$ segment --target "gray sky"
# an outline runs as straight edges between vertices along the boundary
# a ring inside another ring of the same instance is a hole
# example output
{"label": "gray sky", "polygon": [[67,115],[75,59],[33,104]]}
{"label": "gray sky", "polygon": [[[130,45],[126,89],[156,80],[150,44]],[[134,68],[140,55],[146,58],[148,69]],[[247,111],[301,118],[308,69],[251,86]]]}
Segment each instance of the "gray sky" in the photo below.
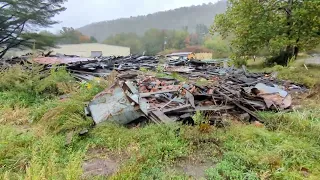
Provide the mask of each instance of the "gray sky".
{"label": "gray sky", "polygon": [[71,27],[78,28],[91,23],[96,22],[108,20],[118,19],[118,18],[150,14],[155,12],[173,9],[185,6],[198,5],[211,2],[214,3],[219,0],[67,0],[69,1],[63,5],[68,9],[54,18],[62,23],[56,25],[52,28],[50,30],[54,32],[64,27]]}

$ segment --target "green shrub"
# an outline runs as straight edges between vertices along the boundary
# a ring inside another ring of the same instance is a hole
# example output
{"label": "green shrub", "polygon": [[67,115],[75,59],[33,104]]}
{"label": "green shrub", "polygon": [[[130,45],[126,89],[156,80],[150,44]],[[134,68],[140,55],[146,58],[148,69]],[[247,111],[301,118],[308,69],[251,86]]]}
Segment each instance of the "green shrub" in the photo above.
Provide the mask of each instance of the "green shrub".
{"label": "green shrub", "polygon": [[64,67],[54,67],[49,71],[44,69],[43,65],[35,64],[26,64],[22,65],[15,65],[9,68],[0,71],[1,80],[0,78],[0,91],[8,91],[23,92],[28,93],[33,95],[36,94],[43,94],[45,93],[60,94],[65,92],[61,92],[58,86],[58,83],[74,83],[75,81],[65,69]]}

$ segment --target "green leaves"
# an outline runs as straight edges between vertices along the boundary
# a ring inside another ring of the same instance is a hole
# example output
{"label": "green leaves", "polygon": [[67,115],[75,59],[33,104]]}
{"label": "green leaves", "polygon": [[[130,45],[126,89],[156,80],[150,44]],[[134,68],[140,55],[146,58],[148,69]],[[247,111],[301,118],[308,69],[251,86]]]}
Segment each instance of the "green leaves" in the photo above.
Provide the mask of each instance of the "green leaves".
{"label": "green leaves", "polygon": [[[232,44],[235,51],[234,52],[237,57],[255,55],[262,49],[266,47],[271,55],[278,55],[280,51],[287,51],[293,47],[297,47],[299,49],[310,49],[315,47],[320,41],[319,31],[320,17],[320,1],[305,1],[291,0],[281,1],[273,0],[267,1],[245,0],[229,0],[230,5],[225,14],[221,14],[216,16],[214,24],[211,29],[211,33],[219,32],[224,37],[231,35],[235,36]],[[296,53],[294,51],[290,53]]]}
{"label": "green leaves", "polygon": [[53,42],[52,37],[41,34],[33,33],[40,28],[48,27],[58,22],[52,19],[55,15],[65,10],[65,8],[61,6],[66,0],[23,0],[16,1],[10,0],[4,0],[0,2],[0,47],[1,47],[0,54],[0,59],[10,48],[21,48],[30,47],[33,42],[37,42],[41,48],[45,46],[52,46]]}

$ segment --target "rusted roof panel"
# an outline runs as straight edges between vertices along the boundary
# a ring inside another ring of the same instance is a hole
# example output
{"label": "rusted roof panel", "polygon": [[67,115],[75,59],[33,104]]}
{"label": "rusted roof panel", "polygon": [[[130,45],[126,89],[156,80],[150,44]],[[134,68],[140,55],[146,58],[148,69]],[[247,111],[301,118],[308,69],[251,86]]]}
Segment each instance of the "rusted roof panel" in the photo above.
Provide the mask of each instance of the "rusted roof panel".
{"label": "rusted roof panel", "polygon": [[91,60],[87,58],[73,57],[39,57],[32,60],[34,61],[41,64],[67,64],[79,62],[85,62]]}

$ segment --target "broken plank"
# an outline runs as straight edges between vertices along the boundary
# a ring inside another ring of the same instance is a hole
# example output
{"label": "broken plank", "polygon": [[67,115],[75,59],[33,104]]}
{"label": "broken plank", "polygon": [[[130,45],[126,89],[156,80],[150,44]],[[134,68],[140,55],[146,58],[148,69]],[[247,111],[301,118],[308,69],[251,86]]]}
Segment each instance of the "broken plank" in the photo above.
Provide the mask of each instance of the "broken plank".
{"label": "broken plank", "polygon": [[172,108],[168,109],[165,109],[161,112],[165,113],[168,113],[173,111],[177,111],[188,108],[192,106],[191,104],[187,104],[189,105],[184,105]]}
{"label": "broken plank", "polygon": [[161,94],[166,93],[177,92],[177,90],[167,90],[165,91],[161,91],[146,93],[140,93],[140,98],[149,97],[156,94]]}
{"label": "broken plank", "polygon": [[167,116],[162,112],[159,110],[155,111],[152,112],[155,117],[162,122],[166,124],[174,122],[174,120],[173,120]]}
{"label": "broken plank", "polygon": [[247,108],[243,106],[242,105],[231,98],[229,97],[225,94],[216,89],[215,92],[225,97],[226,99],[227,100],[231,102],[235,105],[241,109],[245,111],[257,120],[261,122],[262,122],[264,121],[260,118],[259,118],[257,114]]}

